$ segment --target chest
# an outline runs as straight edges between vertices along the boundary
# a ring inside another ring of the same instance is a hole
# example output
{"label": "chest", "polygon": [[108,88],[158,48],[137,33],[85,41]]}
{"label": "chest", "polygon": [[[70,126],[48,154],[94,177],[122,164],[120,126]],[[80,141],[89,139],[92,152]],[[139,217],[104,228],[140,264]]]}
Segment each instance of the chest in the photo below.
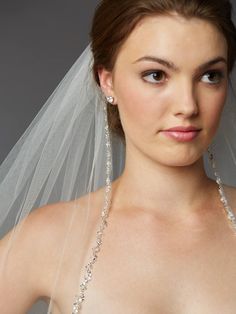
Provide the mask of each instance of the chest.
{"label": "chest", "polygon": [[[187,233],[174,237],[171,233],[161,230],[157,232],[145,232],[145,228],[137,228],[137,226],[130,226],[130,228],[121,228],[113,223],[113,228],[108,227],[105,233],[101,250],[93,269],[93,276],[85,295],[82,314],[118,314],[122,313],[133,314],[200,314],[210,314],[221,313],[232,314],[236,312],[236,239],[229,233],[223,236],[219,233],[203,232],[201,237],[194,237]],[[67,313],[69,304],[63,296],[58,302],[62,313]],[[61,288],[61,295],[65,296],[70,289],[70,284],[75,278],[71,279]]]}

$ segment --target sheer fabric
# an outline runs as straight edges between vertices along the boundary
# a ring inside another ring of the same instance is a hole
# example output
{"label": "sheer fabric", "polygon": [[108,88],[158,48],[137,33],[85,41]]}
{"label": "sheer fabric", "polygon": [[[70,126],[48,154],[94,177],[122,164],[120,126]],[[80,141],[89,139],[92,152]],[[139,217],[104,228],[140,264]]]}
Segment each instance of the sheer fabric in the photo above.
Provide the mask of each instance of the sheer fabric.
{"label": "sheer fabric", "polygon": [[[63,260],[66,251],[71,244],[72,226],[78,210],[83,212],[84,218],[84,225],[79,231],[79,237],[78,246],[73,257],[78,266],[74,274],[77,284],[74,294],[78,293],[81,276],[81,269],[86,253],[81,245],[92,229],[88,222],[93,207],[89,201],[80,208],[75,200],[105,186],[106,156],[104,114],[103,106],[106,99],[95,83],[92,73],[92,65],[93,59],[89,44],[49,98],[41,110],[2,164],[0,168],[0,236],[4,236],[10,229],[14,228],[0,270],[3,274],[9,251],[21,229],[15,226],[23,226],[18,222],[24,222],[28,215],[37,208],[47,204],[74,200],[74,210],[70,211],[63,240],[57,244],[61,254],[56,268],[47,312],[56,312],[53,301],[57,293],[58,285],[62,284],[63,266]],[[219,173],[225,185],[236,186],[236,133],[235,68],[231,75],[231,84],[229,85],[228,96],[219,129],[210,148],[214,155]],[[116,179],[123,171],[125,158],[125,147],[121,140],[111,133],[112,145],[112,180]],[[209,177],[215,178],[208,159],[208,155],[206,151],[204,158],[206,171]],[[236,204],[229,200],[231,208],[236,208]],[[228,192],[225,189],[226,197]],[[72,297],[70,301],[72,306]]]}

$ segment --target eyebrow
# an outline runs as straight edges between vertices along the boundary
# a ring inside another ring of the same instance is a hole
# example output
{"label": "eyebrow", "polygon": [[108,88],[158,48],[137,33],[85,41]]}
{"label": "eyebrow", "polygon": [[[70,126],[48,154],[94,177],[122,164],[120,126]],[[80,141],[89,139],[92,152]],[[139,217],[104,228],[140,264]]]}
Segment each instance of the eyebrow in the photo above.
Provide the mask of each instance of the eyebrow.
{"label": "eyebrow", "polygon": [[[132,63],[137,63],[143,61],[149,61],[159,63],[176,72],[179,72],[180,70],[173,62],[153,56],[145,56],[138,59],[134,62]],[[226,63],[227,66],[227,62],[225,58],[220,56],[219,56],[215,58],[211,60],[210,60],[199,66],[198,66],[197,70],[203,70],[208,67],[217,63],[222,62]]]}

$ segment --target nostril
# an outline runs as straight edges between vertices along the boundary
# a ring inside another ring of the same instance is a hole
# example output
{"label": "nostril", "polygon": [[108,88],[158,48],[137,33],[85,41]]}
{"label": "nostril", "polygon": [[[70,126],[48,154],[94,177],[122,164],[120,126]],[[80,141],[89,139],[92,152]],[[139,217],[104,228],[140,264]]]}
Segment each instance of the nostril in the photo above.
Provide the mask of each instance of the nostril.
{"label": "nostril", "polygon": [[194,105],[187,105],[183,106],[184,105],[180,106],[179,107],[176,112],[176,115],[193,116],[197,115],[199,111],[198,106]]}

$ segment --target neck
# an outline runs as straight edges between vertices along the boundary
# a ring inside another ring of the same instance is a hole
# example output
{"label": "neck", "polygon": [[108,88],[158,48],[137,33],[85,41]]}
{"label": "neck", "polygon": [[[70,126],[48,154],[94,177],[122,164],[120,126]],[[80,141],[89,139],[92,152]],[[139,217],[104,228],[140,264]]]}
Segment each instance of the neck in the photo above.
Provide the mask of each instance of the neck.
{"label": "neck", "polygon": [[208,178],[204,169],[203,157],[193,164],[186,166],[176,167],[172,167],[160,164],[142,156],[136,157],[127,154],[124,171],[117,181],[115,185],[113,201],[113,207],[118,209],[133,208],[137,208],[163,215],[176,216],[182,216],[194,212],[202,206],[210,196],[209,192],[216,193],[216,187],[215,182]]}

